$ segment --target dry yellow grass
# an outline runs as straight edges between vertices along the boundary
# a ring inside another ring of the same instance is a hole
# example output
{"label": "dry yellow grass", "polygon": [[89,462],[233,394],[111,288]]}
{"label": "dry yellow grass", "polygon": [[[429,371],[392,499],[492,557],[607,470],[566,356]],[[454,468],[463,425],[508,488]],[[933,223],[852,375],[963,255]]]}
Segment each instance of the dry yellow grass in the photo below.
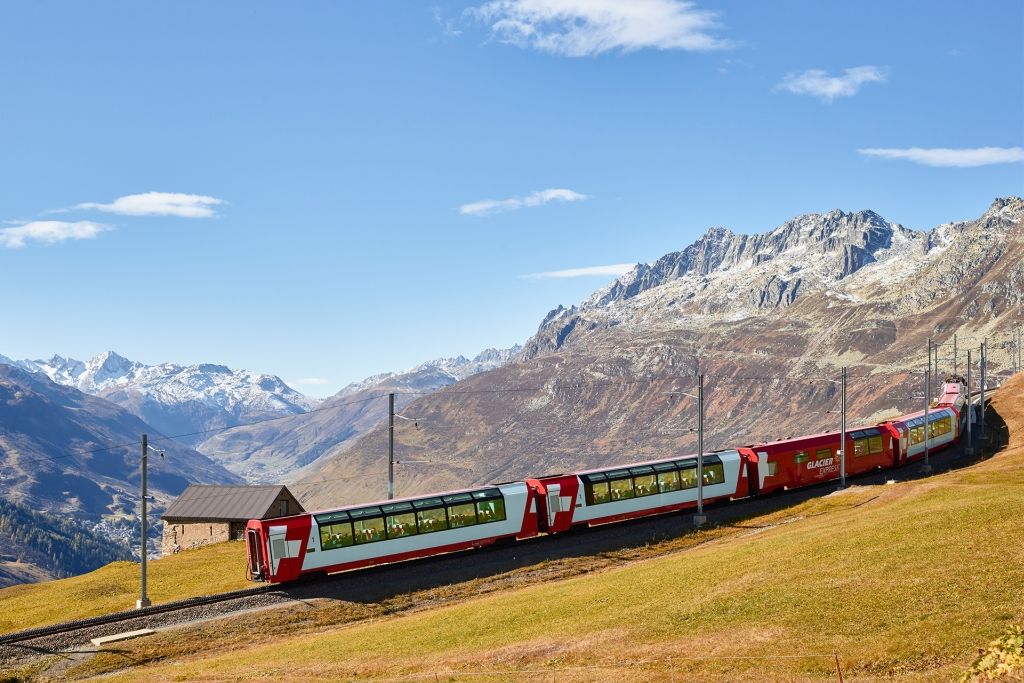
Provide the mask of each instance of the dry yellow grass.
{"label": "dry yellow grass", "polygon": [[[80,576],[38,584],[19,585],[0,590],[0,634],[52,623],[88,617],[133,608],[139,593],[140,580],[138,563],[118,562]],[[148,563],[149,581],[149,596],[154,603],[163,602],[247,587],[244,542],[238,541],[180,553]]]}
{"label": "dry yellow grass", "polygon": [[[1024,376],[1001,389],[994,402],[1014,435],[1011,446],[987,462],[922,481],[844,493],[790,510],[788,522],[759,532],[720,537],[691,550],[618,568],[396,616],[387,616],[371,607],[360,624],[332,626],[330,617],[301,625],[301,609],[281,613],[286,629],[260,631],[275,615],[269,614],[167,633],[159,638],[178,643],[181,653],[167,662],[122,671],[111,679],[124,681],[281,679],[326,681],[439,675],[439,680],[546,680],[556,669],[558,681],[614,680],[829,680],[835,676],[829,653],[838,652],[848,681],[895,677],[902,680],[953,681],[972,663],[978,649],[1024,619],[1024,548],[1020,534],[1021,502],[1024,498],[1024,423],[1019,398],[1024,392]],[[87,675],[151,659],[142,653],[159,641],[126,645],[120,653],[102,656],[69,675]],[[848,495],[865,502],[858,506],[834,504]],[[490,677],[459,674],[489,670]]]}

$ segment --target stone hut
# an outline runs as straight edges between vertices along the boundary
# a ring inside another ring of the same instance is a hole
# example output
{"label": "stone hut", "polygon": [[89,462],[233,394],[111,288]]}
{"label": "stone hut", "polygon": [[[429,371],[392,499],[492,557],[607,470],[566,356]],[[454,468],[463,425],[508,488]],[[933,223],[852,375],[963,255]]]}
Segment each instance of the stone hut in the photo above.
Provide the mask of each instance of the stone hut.
{"label": "stone hut", "polygon": [[303,513],[303,507],[284,485],[250,486],[227,486],[191,484],[167,509],[162,516],[164,524],[162,549],[164,555],[213,543],[244,538],[246,524],[251,519],[265,519]]}

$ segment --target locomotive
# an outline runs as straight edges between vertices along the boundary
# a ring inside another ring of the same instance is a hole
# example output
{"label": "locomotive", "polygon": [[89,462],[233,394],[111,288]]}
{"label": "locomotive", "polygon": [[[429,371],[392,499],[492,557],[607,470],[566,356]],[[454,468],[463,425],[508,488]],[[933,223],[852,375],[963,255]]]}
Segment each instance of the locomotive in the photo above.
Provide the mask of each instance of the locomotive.
{"label": "locomotive", "polygon": [[[248,570],[251,580],[275,583],[292,581],[306,574],[331,573],[491,545],[495,543],[563,533],[578,525],[598,525],[697,507],[698,475],[697,455],[688,455],[460,490],[248,522],[246,530]],[[840,432],[836,431],[712,452],[703,456],[701,489],[705,503],[743,499],[767,493],[813,485],[841,477]],[[855,475],[876,469],[898,467],[958,442],[968,417],[969,396],[961,378],[948,378],[937,401],[928,410],[845,431],[846,474]]]}

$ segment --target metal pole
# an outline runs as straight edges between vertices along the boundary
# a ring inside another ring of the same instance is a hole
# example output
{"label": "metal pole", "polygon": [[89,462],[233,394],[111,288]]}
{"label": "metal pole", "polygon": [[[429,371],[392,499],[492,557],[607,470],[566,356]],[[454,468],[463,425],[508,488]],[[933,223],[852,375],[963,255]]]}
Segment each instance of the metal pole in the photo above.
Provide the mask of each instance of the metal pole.
{"label": "metal pole", "polygon": [[703,456],[704,452],[703,441],[704,399],[704,374],[698,374],[698,447],[697,470],[697,513],[694,518],[694,524],[699,527],[707,521],[703,511]]}
{"label": "metal pole", "polygon": [[846,485],[846,422],[847,400],[847,366],[842,367],[841,384],[842,393],[841,398],[841,424],[840,447],[841,481],[840,487],[845,489]]}
{"label": "metal pole", "polygon": [[147,594],[147,557],[148,553],[147,542],[147,470],[148,448],[148,435],[143,433],[142,438],[141,477],[141,586],[140,597],[136,605],[137,609],[152,606]]}
{"label": "metal pole", "polygon": [[394,495],[394,444],[395,394],[389,392],[389,431],[388,454],[388,471],[387,494],[388,500],[393,499]]}
{"label": "metal pole", "polygon": [[985,439],[985,402],[987,358],[987,339],[981,344],[980,368],[981,380],[979,432],[979,438]]}
{"label": "metal pole", "polygon": [[969,349],[967,352],[967,408],[968,412],[967,427],[967,444],[965,448],[966,455],[973,455],[972,428],[972,424],[974,413],[973,404],[971,375],[972,365],[972,353]]}
{"label": "metal pole", "polygon": [[929,413],[931,384],[931,376],[930,371],[926,374],[924,421],[924,441],[925,445],[924,456],[924,470],[930,469],[929,454],[929,447],[928,447],[930,435]]}
{"label": "metal pole", "polygon": [[956,335],[953,335],[953,377],[957,377],[956,372]]}

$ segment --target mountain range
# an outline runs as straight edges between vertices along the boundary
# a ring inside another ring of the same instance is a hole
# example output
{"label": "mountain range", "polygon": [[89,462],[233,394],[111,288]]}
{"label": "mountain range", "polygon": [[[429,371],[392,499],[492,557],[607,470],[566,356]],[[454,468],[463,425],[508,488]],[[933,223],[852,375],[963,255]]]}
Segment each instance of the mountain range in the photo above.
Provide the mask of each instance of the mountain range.
{"label": "mountain range", "polygon": [[[964,370],[965,352],[989,338],[989,377],[1008,372],[1011,333],[1024,323],[1024,201],[1014,197],[998,199],[976,220],[945,223],[927,231],[908,229],[871,211],[804,214],[759,235],[739,235],[720,227],[711,228],[690,246],[633,269],[580,304],[552,309],[512,363],[418,399],[405,409],[423,419],[422,429],[399,432],[396,459],[428,462],[398,469],[399,496],[694,451],[696,374],[706,375],[705,444],[708,448],[740,445],[835,427],[838,420],[838,375],[844,365],[850,371],[849,412],[851,425],[915,409],[923,400],[928,338],[940,343],[936,376]],[[377,425],[354,443],[324,454],[293,487],[311,509],[382,497],[386,427]],[[959,342],[956,364],[951,356],[954,334]]]}

